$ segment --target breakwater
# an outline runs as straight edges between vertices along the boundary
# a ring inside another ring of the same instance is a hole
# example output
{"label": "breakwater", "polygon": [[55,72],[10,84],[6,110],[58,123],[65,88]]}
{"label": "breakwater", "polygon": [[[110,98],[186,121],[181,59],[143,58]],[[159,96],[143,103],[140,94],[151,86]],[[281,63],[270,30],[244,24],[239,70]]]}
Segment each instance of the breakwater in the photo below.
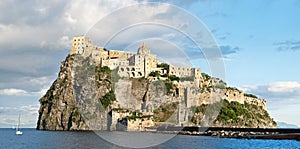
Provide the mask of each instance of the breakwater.
{"label": "breakwater", "polygon": [[157,128],[157,131],[164,132],[176,132],[180,134],[187,135],[198,135],[211,136],[229,138],[236,138],[257,139],[289,139],[296,140],[300,141],[300,129],[295,129],[289,128],[291,129],[281,128],[241,128],[219,127],[205,127],[191,126],[187,127],[167,126],[161,126]]}

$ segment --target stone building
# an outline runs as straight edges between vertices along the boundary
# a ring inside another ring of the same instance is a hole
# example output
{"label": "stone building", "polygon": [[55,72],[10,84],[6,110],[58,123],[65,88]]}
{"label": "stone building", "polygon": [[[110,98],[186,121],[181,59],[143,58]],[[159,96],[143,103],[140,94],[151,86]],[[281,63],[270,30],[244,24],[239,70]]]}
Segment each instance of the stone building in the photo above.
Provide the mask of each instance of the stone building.
{"label": "stone building", "polygon": [[85,51],[88,47],[92,45],[92,43],[90,39],[88,37],[84,36],[74,36],[72,42],[72,47],[70,52],[71,56],[73,54],[84,54]]}
{"label": "stone building", "polygon": [[170,66],[167,68],[162,68],[156,66],[161,63],[157,59],[156,55],[151,54],[150,48],[143,43],[138,49],[136,54],[131,52],[116,50],[108,50],[103,47],[95,46],[92,42],[88,37],[84,36],[74,36],[72,42],[72,47],[70,53],[71,55],[76,54],[81,55],[84,57],[90,57],[96,64],[100,64],[102,67],[107,66],[111,69],[118,69],[118,74],[122,77],[137,78],[144,77],[148,77],[151,72],[156,71],[160,72],[162,74],[174,75],[178,77],[191,77],[197,81],[198,83],[201,77],[201,73],[200,68],[192,68],[184,67]]}
{"label": "stone building", "polygon": [[[153,108],[157,107],[158,103],[179,102],[177,119],[179,125],[188,123],[189,109],[193,106],[204,104],[211,104],[219,101],[222,99],[226,99],[229,101],[236,101],[242,104],[247,103],[256,104],[266,110],[266,101],[249,96],[245,96],[244,92],[236,89],[230,89],[226,87],[226,83],[219,79],[210,77],[209,75],[202,74],[200,68],[194,68],[174,66],[166,64],[162,67],[162,63],[158,61],[156,55],[152,54],[150,49],[147,45],[143,44],[137,49],[137,53],[127,52],[129,51],[112,50],[108,50],[93,44],[89,38],[85,36],[75,36],[73,39],[70,55],[80,55],[86,58],[88,57],[92,59],[96,65],[100,65],[102,67],[106,66],[113,70],[117,70],[118,74],[121,78],[140,78],[144,77],[147,78],[151,72],[158,72],[162,76],[158,79],[158,77],[150,77],[149,80],[159,82],[158,80],[166,80],[168,76],[175,76],[180,78],[180,81],[173,81],[172,84],[174,88],[171,96],[163,96],[156,97],[153,91],[151,94],[151,86],[155,91],[157,86],[153,87],[150,84],[145,96],[147,97],[145,101],[143,101],[141,110],[144,114],[142,116],[131,119],[127,119],[131,115],[130,111],[125,110],[111,111],[111,118],[109,128],[111,130],[140,130],[145,127],[150,127],[154,125],[151,115],[144,112],[153,112]],[[129,91],[124,89],[124,93],[119,91],[120,97],[117,93],[118,100],[124,99],[123,108],[135,107],[135,105],[127,101],[134,100],[129,96],[125,98],[124,94]],[[130,82],[118,82],[123,85],[119,88],[126,88],[125,84],[130,84],[127,88],[131,89],[131,86]],[[126,102],[128,107],[124,106]],[[166,86],[163,82],[162,86]],[[213,92],[217,94],[212,94]]]}

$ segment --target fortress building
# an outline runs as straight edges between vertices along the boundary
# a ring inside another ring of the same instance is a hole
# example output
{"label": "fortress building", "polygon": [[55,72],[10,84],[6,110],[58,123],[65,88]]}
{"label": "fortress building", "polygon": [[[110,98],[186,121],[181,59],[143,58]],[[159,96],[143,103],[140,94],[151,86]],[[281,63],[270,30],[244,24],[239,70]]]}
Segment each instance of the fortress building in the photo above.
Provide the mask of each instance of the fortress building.
{"label": "fortress building", "polygon": [[[197,99],[197,96],[193,97],[189,90],[193,86],[199,88],[207,88],[210,86],[214,86],[214,84],[220,84],[220,80],[216,79],[209,79],[207,80],[202,76],[200,68],[194,68],[174,66],[167,64],[166,63],[163,67],[161,62],[158,61],[156,55],[152,54],[150,48],[146,45],[144,43],[137,49],[137,53],[127,52],[129,51],[112,50],[108,50],[103,47],[98,46],[93,44],[89,38],[85,36],[75,36],[73,38],[72,47],[70,53],[72,55],[76,54],[85,57],[89,57],[93,60],[95,64],[102,66],[100,67],[107,66],[112,70],[117,68],[118,75],[121,77],[137,78],[148,77],[151,72],[158,72],[162,76],[175,76],[180,78],[181,80],[192,81],[194,85],[190,86],[185,83],[178,83],[178,89],[176,95],[184,95],[187,103],[187,107],[191,107],[191,100],[186,100],[194,98]],[[265,100],[259,100],[256,98],[245,96],[244,92],[237,90],[231,90],[227,89],[220,97],[220,99],[226,99],[229,101],[236,101],[240,103],[256,103],[266,109],[266,105]],[[211,101],[207,101],[203,100],[202,103],[210,103]],[[206,97],[205,92],[202,95],[204,100]],[[210,92],[206,95],[210,97]],[[163,77],[160,79],[164,79]]]}
{"label": "fortress building", "polygon": [[157,61],[156,55],[151,54],[150,48],[143,43],[138,49],[136,54],[131,52],[116,50],[108,50],[103,47],[100,47],[92,44],[91,40],[85,36],[73,36],[72,47],[70,53],[71,55],[76,54],[82,55],[83,57],[87,57],[91,56],[95,63],[100,64],[102,67],[107,65],[110,69],[114,69],[118,68],[118,74],[122,77],[138,78],[143,77],[148,77],[150,73],[156,71],[160,73],[161,75],[165,74],[180,77],[191,77],[197,81],[199,86],[201,74],[200,68],[192,68],[172,66],[168,65],[168,67],[158,67],[158,64],[161,64],[161,62]]}

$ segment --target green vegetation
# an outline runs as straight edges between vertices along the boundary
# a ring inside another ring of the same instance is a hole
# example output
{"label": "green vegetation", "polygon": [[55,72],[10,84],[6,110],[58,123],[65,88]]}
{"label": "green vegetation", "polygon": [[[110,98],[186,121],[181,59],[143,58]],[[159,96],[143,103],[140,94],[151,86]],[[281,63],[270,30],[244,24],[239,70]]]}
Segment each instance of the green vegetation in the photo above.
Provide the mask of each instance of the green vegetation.
{"label": "green vegetation", "polygon": [[224,89],[226,89],[226,85],[224,84],[217,84],[213,86],[213,88]]}
{"label": "green vegetation", "polygon": [[152,72],[148,75],[154,77],[159,77],[160,75],[161,74],[157,71],[153,72],[155,71]]}
{"label": "green vegetation", "polygon": [[202,118],[204,114],[207,116],[211,116],[210,112],[211,113],[218,111],[217,107],[218,108],[219,108],[219,113],[217,117],[214,121],[214,125],[215,124],[217,123],[222,125],[223,126],[241,126],[252,127],[256,127],[260,124],[267,125],[268,122],[273,122],[271,123],[277,124],[270,117],[268,113],[268,112],[254,104],[247,104],[249,103],[242,104],[238,102],[234,101],[230,102],[226,100],[222,100],[219,104],[220,108],[218,107],[217,103],[209,105],[203,105],[196,107],[192,107],[192,109],[195,113],[191,120],[194,124],[202,125]]}
{"label": "green vegetation", "polygon": [[143,77],[142,77],[137,80],[140,82],[142,82],[147,80],[147,78]]}
{"label": "green vegetation", "polygon": [[182,77],[181,76],[180,81],[194,81],[194,77],[193,76],[189,76],[187,77]]}
{"label": "green vegetation", "polygon": [[180,78],[174,75],[170,75],[168,78],[171,80],[169,81],[175,81],[179,82],[180,80]]}
{"label": "green vegetation", "polygon": [[237,88],[233,87],[226,87],[227,90],[239,90]]}
{"label": "green vegetation", "polygon": [[116,98],[113,90],[110,90],[109,92],[104,95],[102,99],[100,99],[100,101],[102,105],[105,109],[114,101],[116,101]]}
{"label": "green vegetation", "polygon": [[160,63],[162,64],[157,64],[157,67],[160,68],[168,68],[169,66],[169,64],[165,63]]}
{"label": "green vegetation", "polygon": [[73,111],[72,116],[76,117],[80,115],[80,114],[77,108],[75,108],[74,113]]}
{"label": "green vegetation", "polygon": [[203,77],[204,81],[207,81],[211,79],[211,78],[208,74],[204,73],[201,73],[202,77]]}
{"label": "green vegetation", "polygon": [[164,74],[162,75],[160,76],[162,77],[168,77],[168,74]]}
{"label": "green vegetation", "polygon": [[252,94],[250,94],[244,93],[244,96],[248,97],[257,98],[258,98],[258,97]]}
{"label": "green vegetation", "polygon": [[96,80],[100,80],[104,78],[105,77],[106,77],[110,78],[111,72],[110,68],[106,66],[102,67],[99,65],[97,66],[96,66],[95,70],[95,74]]}
{"label": "green vegetation", "polygon": [[165,82],[166,89],[168,94],[172,93],[173,91],[173,83],[171,81],[167,80],[163,82]]}
{"label": "green vegetation", "polygon": [[172,103],[159,105],[161,106],[153,111],[154,113],[154,121],[157,122],[166,122],[174,113],[177,109],[178,105],[178,102],[174,102]]}
{"label": "green vegetation", "polygon": [[220,111],[220,113],[216,120],[224,122],[231,121],[231,123],[235,124],[241,121],[240,116],[242,116],[244,114],[248,117],[246,118],[251,118],[249,113],[247,109],[244,108],[244,105],[239,103],[235,101],[229,103],[226,99],[225,101],[224,99],[222,107]]}
{"label": "green vegetation", "polygon": [[138,118],[142,118],[143,115],[142,114],[140,111],[134,111],[136,112],[132,112],[132,114],[126,118],[130,121],[131,120],[135,120],[134,121]]}

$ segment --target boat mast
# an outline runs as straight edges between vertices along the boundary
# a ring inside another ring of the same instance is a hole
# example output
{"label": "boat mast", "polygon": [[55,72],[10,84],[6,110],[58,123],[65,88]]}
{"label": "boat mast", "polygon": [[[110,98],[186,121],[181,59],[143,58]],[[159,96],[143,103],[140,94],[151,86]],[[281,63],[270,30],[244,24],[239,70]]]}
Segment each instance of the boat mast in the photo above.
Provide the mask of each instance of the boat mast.
{"label": "boat mast", "polygon": [[19,130],[20,120],[20,115],[19,113],[18,123],[16,129],[17,132]]}

